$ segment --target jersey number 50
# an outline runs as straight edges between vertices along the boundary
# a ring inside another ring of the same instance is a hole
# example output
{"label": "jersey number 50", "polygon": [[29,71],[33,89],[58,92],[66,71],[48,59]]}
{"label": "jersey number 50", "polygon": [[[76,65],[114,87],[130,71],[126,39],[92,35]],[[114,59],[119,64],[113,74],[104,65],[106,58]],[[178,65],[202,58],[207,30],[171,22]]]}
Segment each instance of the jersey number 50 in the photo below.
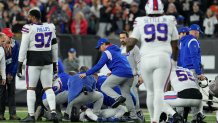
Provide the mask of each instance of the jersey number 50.
{"label": "jersey number 50", "polygon": [[[155,40],[157,37],[158,41],[167,41],[168,28],[167,24],[163,23],[159,23],[157,26],[157,30],[154,24],[146,24],[144,27],[144,33],[147,35],[151,35],[150,38],[145,38],[146,43],[147,42],[151,42]],[[161,35],[155,36],[157,35],[156,32],[157,32]]]}
{"label": "jersey number 50", "polygon": [[[41,48],[45,47],[46,48],[50,46],[51,40],[52,32],[46,32],[44,33],[37,33],[35,36],[35,41],[39,44],[35,44],[36,48]],[[48,37],[47,41],[45,41],[45,38]]]}

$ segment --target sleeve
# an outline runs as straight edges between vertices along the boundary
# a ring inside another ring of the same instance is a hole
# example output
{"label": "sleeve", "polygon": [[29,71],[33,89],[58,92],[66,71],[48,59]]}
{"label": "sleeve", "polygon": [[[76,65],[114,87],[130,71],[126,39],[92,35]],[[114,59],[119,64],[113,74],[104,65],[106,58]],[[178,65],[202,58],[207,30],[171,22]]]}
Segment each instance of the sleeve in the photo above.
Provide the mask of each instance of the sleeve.
{"label": "sleeve", "polygon": [[218,20],[217,20],[216,16],[212,17],[214,18],[214,24],[218,24]]}
{"label": "sleeve", "polygon": [[139,26],[139,18],[136,18],[134,22],[133,29],[133,31],[131,35],[130,34],[130,38],[134,38],[138,40],[140,39],[140,32],[138,24]]}
{"label": "sleeve", "polygon": [[56,31],[55,27],[56,26],[52,25],[53,27],[53,31],[54,29],[53,33],[52,46],[51,45],[52,51],[52,56],[53,62],[58,62],[58,43],[56,37],[56,33],[55,35]]}
{"label": "sleeve", "polygon": [[136,65],[137,69],[137,74],[140,75],[141,75],[140,68],[141,59],[139,58],[141,58],[138,46],[135,46],[134,51],[134,57],[137,67]]}
{"label": "sleeve", "polygon": [[15,41],[15,45],[13,49],[12,58],[12,62],[13,66],[12,69],[12,73],[11,73],[14,77],[16,74],[18,65],[18,61],[19,49],[19,43]]}
{"label": "sleeve", "polygon": [[93,74],[101,69],[106,63],[109,59],[105,52],[103,52],[102,56],[96,65],[86,72],[86,75],[90,75]]}
{"label": "sleeve", "polygon": [[23,26],[21,33],[22,31],[22,36],[20,48],[18,59],[19,62],[23,62],[25,60],[26,56],[30,41],[30,28],[29,30],[30,27],[26,25],[24,25],[24,28]]}
{"label": "sleeve", "polygon": [[200,64],[201,66],[201,62],[199,58],[200,57],[202,57],[198,55],[200,55],[199,52],[198,53],[200,47],[198,41],[194,39],[195,40],[191,39],[193,40],[190,40],[189,44],[188,44],[190,52],[191,58],[195,71],[197,74],[198,75],[202,74],[201,68]]}
{"label": "sleeve", "polygon": [[172,29],[173,27],[172,37],[171,41],[177,41],[179,38],[178,31],[176,27],[176,25],[173,25]]}
{"label": "sleeve", "polygon": [[0,59],[1,57],[0,61],[1,59],[0,63],[1,71],[1,75],[3,79],[6,79],[6,67],[5,58],[5,54],[3,49],[1,46],[0,53]]}

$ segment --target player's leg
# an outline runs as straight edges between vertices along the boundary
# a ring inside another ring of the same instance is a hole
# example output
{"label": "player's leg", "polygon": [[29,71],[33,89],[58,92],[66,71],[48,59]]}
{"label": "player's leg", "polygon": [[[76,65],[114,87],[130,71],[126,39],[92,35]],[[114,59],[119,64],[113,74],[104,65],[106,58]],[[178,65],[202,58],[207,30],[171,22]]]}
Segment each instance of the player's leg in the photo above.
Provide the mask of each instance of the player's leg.
{"label": "player's leg", "polygon": [[136,86],[138,82],[138,76],[134,76],[133,85],[132,83],[131,92],[134,96],[136,101],[136,103],[135,108],[137,112],[140,111],[139,97],[138,92],[138,88]]}
{"label": "player's leg", "polygon": [[150,116],[150,119],[152,122],[154,109],[153,103],[154,95],[153,90],[153,86],[152,69],[153,64],[149,64],[150,61],[151,63],[155,61],[151,61],[153,60],[149,58],[151,57],[143,57],[142,56],[141,61],[143,61],[143,64],[141,64],[141,75],[143,79],[146,82],[144,82],[147,92],[146,100],[147,106]]}
{"label": "player's leg", "polygon": [[[120,98],[120,99],[124,97],[120,95],[115,91],[113,90],[113,86],[114,87],[121,84],[126,78],[120,77],[117,76],[112,74],[112,75],[109,76],[102,85],[101,88],[102,91],[107,95],[116,100]],[[125,99],[123,99],[122,102],[119,102],[121,103],[125,102]],[[113,107],[115,108],[117,107],[119,103],[117,103],[117,105]]]}
{"label": "player's leg", "polygon": [[134,119],[136,119],[136,112],[132,98],[130,94],[130,89],[132,85],[133,78],[128,78],[130,79],[125,79],[122,83],[121,85],[120,83],[120,88],[122,96],[124,96],[126,99],[125,103],[127,107],[129,112],[130,112],[130,117]]}
{"label": "player's leg", "polygon": [[166,85],[169,81],[169,79],[171,71],[171,62],[168,54],[162,54],[158,56],[157,55],[156,59],[158,63],[157,65],[156,63],[156,68],[153,73],[153,80],[154,96],[154,100],[153,105],[155,106],[154,109],[154,116],[153,121],[158,122],[160,117],[161,112],[159,111],[162,111],[163,105],[164,89],[165,83]]}
{"label": "player's leg", "polygon": [[97,115],[98,115],[100,111],[103,104],[103,99],[104,97],[102,93],[96,91],[92,91],[94,92],[89,93],[89,98],[91,99],[86,99],[90,101],[90,102],[94,102],[93,108],[93,112]]}
{"label": "player's leg", "polygon": [[51,110],[51,120],[54,120],[52,121],[57,122],[58,118],[57,119],[56,108],[56,103],[54,91],[52,90],[52,86],[53,80],[52,82],[53,74],[53,65],[44,65],[46,66],[42,66],[44,67],[42,68],[40,77],[43,88],[45,90],[46,96],[50,110]]}
{"label": "player's leg", "polygon": [[37,84],[40,76],[40,71],[41,67],[39,66],[26,66],[26,78],[27,94],[27,103],[28,113],[30,117],[26,117],[26,118],[22,120],[25,121],[33,121],[35,120],[34,116],[35,110],[34,111],[35,107],[36,96],[35,89]]}

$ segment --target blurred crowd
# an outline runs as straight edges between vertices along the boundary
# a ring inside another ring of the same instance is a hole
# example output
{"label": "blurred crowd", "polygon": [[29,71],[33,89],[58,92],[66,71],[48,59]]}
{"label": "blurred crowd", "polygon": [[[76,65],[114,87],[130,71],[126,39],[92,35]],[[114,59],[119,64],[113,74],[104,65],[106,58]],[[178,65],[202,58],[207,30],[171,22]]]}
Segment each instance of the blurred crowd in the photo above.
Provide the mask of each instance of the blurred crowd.
{"label": "blurred crowd", "polygon": [[[132,32],[133,27],[134,19],[141,16],[145,16],[146,12],[144,8],[147,0],[0,0],[0,28],[10,27],[14,33],[19,33],[21,29],[24,24],[28,23],[27,18],[27,13],[29,9],[34,7],[38,7],[42,13],[42,22],[50,22],[54,23],[56,27],[57,33],[70,33],[76,35],[85,35],[89,34],[93,35],[97,35],[101,37],[110,36],[114,36],[118,35],[122,31]],[[217,22],[218,16],[218,0],[163,0],[166,15],[174,15],[178,23],[178,28],[185,25],[190,25],[194,23],[200,25],[203,30],[204,28],[205,36],[210,37],[218,36]]]}

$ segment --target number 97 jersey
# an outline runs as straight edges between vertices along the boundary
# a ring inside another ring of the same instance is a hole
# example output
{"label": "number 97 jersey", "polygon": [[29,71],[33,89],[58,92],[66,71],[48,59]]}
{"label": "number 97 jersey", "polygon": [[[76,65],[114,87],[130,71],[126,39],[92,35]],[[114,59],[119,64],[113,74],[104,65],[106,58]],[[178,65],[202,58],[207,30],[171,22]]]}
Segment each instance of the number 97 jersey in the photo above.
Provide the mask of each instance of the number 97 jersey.
{"label": "number 97 jersey", "polygon": [[142,17],[139,17],[135,19],[133,32],[132,33],[130,37],[133,38],[140,40],[141,40],[142,45],[141,46],[141,54],[142,56],[145,55],[159,52],[161,53],[165,52],[166,53],[172,54],[172,50],[170,42],[178,40],[178,32],[176,26],[176,21],[174,16],[170,16],[164,15],[163,16],[153,17],[146,16]]}
{"label": "number 97 jersey", "polygon": [[55,30],[55,26],[53,24],[47,23],[44,23],[40,24],[28,24],[24,25],[21,31],[22,33],[22,37],[19,55],[19,62],[23,62],[26,57],[27,59],[27,65],[34,66],[39,66],[51,64],[54,60],[54,55],[57,55],[57,52],[54,53],[53,51],[54,47],[52,46],[57,45]]}

